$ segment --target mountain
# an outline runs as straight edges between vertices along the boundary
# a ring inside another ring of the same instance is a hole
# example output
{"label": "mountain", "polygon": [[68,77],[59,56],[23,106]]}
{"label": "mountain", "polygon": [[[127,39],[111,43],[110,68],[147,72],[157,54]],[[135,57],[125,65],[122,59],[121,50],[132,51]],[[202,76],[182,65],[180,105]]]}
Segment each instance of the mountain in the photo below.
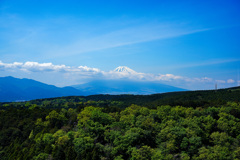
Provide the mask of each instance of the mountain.
{"label": "mountain", "polygon": [[28,79],[20,79],[12,77],[0,77],[0,102],[21,101],[36,99],[48,98],[65,96],[78,95],[82,95],[84,94],[80,91],[72,87],[66,87],[60,88],[52,85],[48,85],[34,80]]}
{"label": "mountain", "polygon": [[120,79],[116,80],[112,80],[114,79],[108,80],[96,80],[88,82],[88,83],[77,85],[71,86],[73,87],[80,90],[84,92],[88,92],[89,95],[94,94],[145,94],[149,94],[160,93],[178,91],[185,91],[185,89],[175,87],[155,82],[135,80],[130,80],[127,78],[132,77],[138,77],[140,80],[144,73],[139,73],[125,66],[120,66],[111,72],[114,75]]}
{"label": "mountain", "polygon": [[155,82],[140,81],[120,80],[96,80],[83,84],[71,86],[82,91],[83,92],[88,92],[90,96],[90,94],[149,94],[160,93],[178,91],[187,91],[184,89],[175,87]]}

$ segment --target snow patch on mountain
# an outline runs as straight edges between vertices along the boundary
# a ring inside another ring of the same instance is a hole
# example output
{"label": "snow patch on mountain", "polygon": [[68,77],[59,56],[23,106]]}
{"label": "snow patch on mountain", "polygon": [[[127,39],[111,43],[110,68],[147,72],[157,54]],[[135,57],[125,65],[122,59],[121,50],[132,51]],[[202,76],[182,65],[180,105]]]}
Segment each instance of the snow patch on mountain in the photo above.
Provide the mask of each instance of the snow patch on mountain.
{"label": "snow patch on mountain", "polygon": [[113,71],[118,72],[135,72],[135,71],[126,66],[120,66],[118,67]]}
{"label": "snow patch on mountain", "polygon": [[137,72],[133,70],[128,67],[124,66],[120,66],[118,67],[113,71],[115,72],[124,73],[133,74],[137,74]]}
{"label": "snow patch on mountain", "polygon": [[115,69],[111,71],[107,72],[105,72],[106,76],[110,78],[111,79],[117,79],[121,78],[119,79],[125,78],[135,80],[140,80],[144,78],[145,74],[143,73],[141,73],[137,72],[130,68],[126,66],[120,66]]}

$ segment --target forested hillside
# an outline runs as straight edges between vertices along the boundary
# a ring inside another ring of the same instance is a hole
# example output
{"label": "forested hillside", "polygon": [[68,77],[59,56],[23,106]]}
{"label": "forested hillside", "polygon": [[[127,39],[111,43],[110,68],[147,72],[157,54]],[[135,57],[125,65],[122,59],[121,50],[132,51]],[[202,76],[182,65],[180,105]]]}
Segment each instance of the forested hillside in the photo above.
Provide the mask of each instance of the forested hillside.
{"label": "forested hillside", "polygon": [[156,109],[157,106],[166,105],[176,106],[178,105],[186,107],[192,107],[197,108],[195,107],[219,106],[227,104],[229,102],[240,102],[240,87],[236,87],[232,88],[222,89],[217,90],[195,91],[170,92],[161,94],[143,95],[132,95],[128,94],[118,95],[103,95],[77,96],[73,96],[54,98],[40,99],[24,102],[4,103],[0,103],[2,107],[13,108],[26,107],[30,105],[37,105],[41,107],[48,108],[75,108],[82,105],[82,104],[90,106],[99,106],[125,108],[132,104],[136,104],[138,105]]}
{"label": "forested hillside", "polygon": [[137,160],[146,159],[151,159],[155,160],[162,159],[182,159],[187,160],[192,159],[201,160],[210,159],[214,160],[219,159],[225,160],[240,159],[240,117],[239,88],[233,88],[224,90],[212,91],[184,92],[152,95],[148,96],[118,95],[119,96],[101,95],[82,97],[66,97],[51,99],[33,100],[35,101],[12,103],[2,103],[0,113],[0,154],[1,160],[14,159],[52,159],[57,160],[66,159],[70,160],[91,159],[114,160],[127,159]]}

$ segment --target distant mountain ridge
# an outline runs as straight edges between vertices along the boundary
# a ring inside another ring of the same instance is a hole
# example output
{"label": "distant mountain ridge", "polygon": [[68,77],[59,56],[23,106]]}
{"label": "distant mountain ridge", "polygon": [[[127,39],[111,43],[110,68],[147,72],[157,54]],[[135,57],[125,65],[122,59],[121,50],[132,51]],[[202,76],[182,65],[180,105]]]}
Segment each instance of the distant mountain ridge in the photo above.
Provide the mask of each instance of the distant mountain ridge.
{"label": "distant mountain ridge", "polygon": [[[185,91],[187,90],[175,87],[154,82],[141,81],[121,80],[96,80],[83,84],[66,87],[61,88],[51,85],[46,84],[30,79],[22,78],[24,79],[15,78],[10,76],[8,77],[0,77],[0,102],[26,101],[36,99],[50,98],[66,96],[83,96],[101,94],[109,94],[113,95],[122,94],[133,94],[137,95],[144,94],[142,95],[151,94],[168,92],[179,91]],[[120,67],[115,70],[118,72],[132,72],[131,69],[124,67]]]}
{"label": "distant mountain ridge", "polygon": [[9,76],[10,77],[0,77],[0,102],[21,101],[29,100],[46,98],[59,97],[73,95],[82,95],[84,94],[80,91],[74,88],[70,87],[66,87],[60,88],[53,85],[49,85],[30,79],[20,79]]}

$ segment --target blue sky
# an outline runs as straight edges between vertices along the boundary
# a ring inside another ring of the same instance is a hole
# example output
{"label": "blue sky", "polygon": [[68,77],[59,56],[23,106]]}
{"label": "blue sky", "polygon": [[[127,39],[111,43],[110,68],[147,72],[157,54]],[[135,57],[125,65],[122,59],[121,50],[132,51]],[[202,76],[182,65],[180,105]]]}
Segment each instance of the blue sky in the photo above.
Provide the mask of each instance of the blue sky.
{"label": "blue sky", "polygon": [[219,87],[237,86],[238,82],[238,73],[240,69],[240,4],[239,0],[205,1],[155,1],[149,0],[129,1],[73,1],[19,0],[0,0],[0,76],[13,76],[21,78],[30,78],[54,85],[61,86],[83,83],[93,79],[104,78],[123,78],[113,72],[117,66],[127,66],[135,71],[124,75],[125,77],[140,80],[156,81],[188,89],[212,89],[217,82]]}

